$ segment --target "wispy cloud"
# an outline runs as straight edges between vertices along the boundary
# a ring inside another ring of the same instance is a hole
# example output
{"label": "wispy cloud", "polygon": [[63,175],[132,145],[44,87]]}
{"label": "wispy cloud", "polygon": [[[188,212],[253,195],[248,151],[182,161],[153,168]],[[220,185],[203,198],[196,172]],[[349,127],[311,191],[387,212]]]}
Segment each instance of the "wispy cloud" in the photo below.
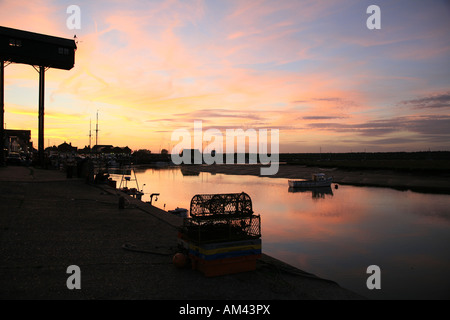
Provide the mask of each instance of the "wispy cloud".
{"label": "wispy cloud", "polygon": [[402,105],[411,106],[415,108],[424,109],[429,109],[450,108],[450,91],[433,95],[420,98],[408,100],[403,101],[398,104]]}
{"label": "wispy cloud", "polygon": [[186,118],[187,117],[199,120],[207,118],[221,119],[224,118],[236,118],[245,119],[258,120],[262,119],[261,114],[253,114],[245,111],[241,111],[224,109],[202,109],[198,110],[188,113],[181,113],[174,116]]}
{"label": "wispy cloud", "polygon": [[305,116],[300,119],[309,120],[325,120],[342,119],[346,117],[338,116]]}
{"label": "wispy cloud", "polygon": [[374,120],[363,123],[350,124],[342,123],[334,123],[330,122],[326,123],[311,123],[307,124],[307,127],[322,130],[329,130],[339,132],[343,132],[354,133],[369,136],[380,136],[391,133],[396,132],[408,131],[420,134],[435,134],[450,135],[450,116],[425,115],[427,116],[417,116],[397,117],[392,119],[378,120]]}

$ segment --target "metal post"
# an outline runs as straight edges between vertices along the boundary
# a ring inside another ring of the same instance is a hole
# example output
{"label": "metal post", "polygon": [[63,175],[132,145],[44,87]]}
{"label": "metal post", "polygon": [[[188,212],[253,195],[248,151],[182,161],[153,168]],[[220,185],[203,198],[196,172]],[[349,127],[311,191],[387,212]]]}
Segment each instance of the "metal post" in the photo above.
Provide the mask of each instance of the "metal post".
{"label": "metal post", "polygon": [[39,164],[44,167],[44,108],[45,86],[45,67],[40,65],[39,70],[39,100],[38,133],[38,146]]}
{"label": "metal post", "polygon": [[5,165],[4,146],[4,140],[5,136],[4,127],[4,62],[2,59],[0,62],[0,109],[1,107],[0,114],[0,119],[1,123],[0,130],[0,166],[1,166]]}

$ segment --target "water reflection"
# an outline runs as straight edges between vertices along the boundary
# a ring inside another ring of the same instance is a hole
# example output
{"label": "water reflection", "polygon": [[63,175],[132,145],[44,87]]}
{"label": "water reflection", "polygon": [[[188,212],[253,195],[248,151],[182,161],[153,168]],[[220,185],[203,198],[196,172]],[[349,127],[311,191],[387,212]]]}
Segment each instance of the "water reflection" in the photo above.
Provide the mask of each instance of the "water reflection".
{"label": "water reflection", "polygon": [[333,196],[333,192],[331,187],[326,187],[306,188],[299,188],[289,187],[287,192],[296,193],[311,193],[312,197],[312,199],[325,199],[326,196]]}
{"label": "water reflection", "polygon": [[181,169],[180,170],[183,176],[199,176],[200,174],[200,172],[198,171],[192,170],[188,168],[190,167],[181,167]]}
{"label": "water reflection", "polygon": [[[287,179],[248,176],[201,173],[197,176],[185,176],[178,168],[162,170],[152,169],[136,172],[140,185],[145,184],[144,202],[151,193],[160,193],[159,200],[153,204],[163,209],[188,208],[191,198],[197,194],[228,193],[246,192],[251,197],[255,214],[260,214],[263,245],[263,252],[316,275],[336,281],[342,286],[371,298],[398,299],[450,299],[450,222],[449,215],[450,195],[421,194],[409,191],[403,192],[385,188],[342,186],[334,190],[307,190],[296,192],[288,189]],[[382,290],[368,290],[366,286],[366,268],[373,264],[380,266],[382,274]]]}

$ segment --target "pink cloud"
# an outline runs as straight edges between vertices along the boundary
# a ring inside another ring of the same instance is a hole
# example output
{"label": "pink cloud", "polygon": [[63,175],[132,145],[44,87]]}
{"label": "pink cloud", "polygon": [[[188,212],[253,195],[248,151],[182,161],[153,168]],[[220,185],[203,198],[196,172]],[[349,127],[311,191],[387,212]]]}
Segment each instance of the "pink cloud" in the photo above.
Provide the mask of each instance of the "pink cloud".
{"label": "pink cloud", "polygon": [[44,0],[29,1],[23,0],[15,0],[13,1],[4,1],[0,2],[0,18],[2,26],[40,33],[53,35],[63,37],[73,36],[72,31],[68,30],[66,26],[66,20],[68,16],[66,12],[67,7],[60,5],[54,5]]}

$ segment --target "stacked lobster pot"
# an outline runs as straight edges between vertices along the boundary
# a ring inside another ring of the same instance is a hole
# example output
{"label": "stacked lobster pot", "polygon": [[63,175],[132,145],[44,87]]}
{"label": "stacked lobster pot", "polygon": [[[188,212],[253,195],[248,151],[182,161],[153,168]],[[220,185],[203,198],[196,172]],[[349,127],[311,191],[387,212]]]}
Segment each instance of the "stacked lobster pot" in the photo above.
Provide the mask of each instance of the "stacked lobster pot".
{"label": "stacked lobster pot", "polygon": [[228,194],[196,195],[192,198],[190,206],[190,217],[184,219],[183,225],[179,231],[179,241],[188,253],[193,269],[201,271],[208,277],[255,270],[256,266],[256,260],[261,257],[261,225],[260,216],[253,213],[251,198],[243,192],[238,194]]}

